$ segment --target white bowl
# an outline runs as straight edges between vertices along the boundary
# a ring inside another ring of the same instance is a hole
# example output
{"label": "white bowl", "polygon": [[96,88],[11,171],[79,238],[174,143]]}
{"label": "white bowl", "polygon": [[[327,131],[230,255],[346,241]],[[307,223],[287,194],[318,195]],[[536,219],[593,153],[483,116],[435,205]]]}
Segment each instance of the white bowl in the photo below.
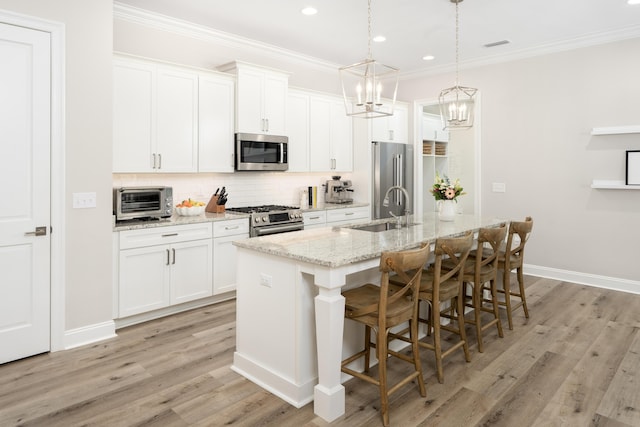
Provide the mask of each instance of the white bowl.
{"label": "white bowl", "polygon": [[202,214],[205,210],[205,206],[195,206],[191,207],[175,207],[175,210],[179,216],[196,216]]}

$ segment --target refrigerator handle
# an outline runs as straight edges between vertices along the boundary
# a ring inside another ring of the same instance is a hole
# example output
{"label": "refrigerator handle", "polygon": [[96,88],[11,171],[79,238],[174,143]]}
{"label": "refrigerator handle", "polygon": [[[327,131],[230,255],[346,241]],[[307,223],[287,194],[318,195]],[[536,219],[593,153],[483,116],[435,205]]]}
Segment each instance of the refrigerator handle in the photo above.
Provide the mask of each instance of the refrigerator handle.
{"label": "refrigerator handle", "polygon": [[[404,178],[403,161],[402,154],[398,154],[398,185],[404,188]],[[398,197],[398,206],[402,206],[403,202],[404,195],[401,191]]]}
{"label": "refrigerator handle", "polygon": [[[393,180],[392,185],[397,187],[398,183],[398,159],[397,155],[393,155]],[[396,194],[395,190],[390,193],[392,203],[397,204]]]}

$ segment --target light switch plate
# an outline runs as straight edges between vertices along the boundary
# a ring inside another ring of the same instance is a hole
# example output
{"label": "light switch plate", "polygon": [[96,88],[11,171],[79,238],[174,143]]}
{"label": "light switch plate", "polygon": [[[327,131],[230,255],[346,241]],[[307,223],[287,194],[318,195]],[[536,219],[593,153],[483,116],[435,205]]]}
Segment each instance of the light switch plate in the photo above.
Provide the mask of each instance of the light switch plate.
{"label": "light switch plate", "polygon": [[504,183],[498,183],[494,182],[493,184],[492,182],[492,190],[493,192],[504,193],[506,192],[506,184]]}
{"label": "light switch plate", "polygon": [[73,193],[73,209],[92,208],[96,207],[96,192],[86,192],[84,193]]}
{"label": "light switch plate", "polygon": [[264,273],[261,273],[260,280],[260,284],[263,286],[270,287],[268,288],[272,287],[272,283],[273,279],[272,276],[268,275]]}

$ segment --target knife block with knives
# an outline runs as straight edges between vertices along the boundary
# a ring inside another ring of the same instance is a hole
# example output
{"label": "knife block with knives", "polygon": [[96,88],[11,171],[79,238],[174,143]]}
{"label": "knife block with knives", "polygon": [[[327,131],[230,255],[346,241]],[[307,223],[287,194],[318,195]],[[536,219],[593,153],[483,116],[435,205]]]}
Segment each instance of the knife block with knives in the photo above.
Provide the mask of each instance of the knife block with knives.
{"label": "knife block with knives", "polygon": [[213,213],[221,213],[225,212],[225,206],[227,199],[228,193],[227,195],[225,187],[222,187],[222,191],[220,193],[218,188],[211,198],[205,209],[206,212]]}

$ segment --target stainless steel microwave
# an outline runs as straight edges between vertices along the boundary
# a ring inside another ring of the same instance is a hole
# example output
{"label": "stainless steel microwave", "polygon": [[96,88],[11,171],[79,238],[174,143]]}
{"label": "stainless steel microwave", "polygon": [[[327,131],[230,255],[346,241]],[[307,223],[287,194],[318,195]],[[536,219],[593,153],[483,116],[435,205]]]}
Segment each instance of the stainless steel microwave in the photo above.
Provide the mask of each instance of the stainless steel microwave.
{"label": "stainless steel microwave", "polygon": [[242,133],[237,133],[235,140],[235,169],[238,171],[286,171],[288,168],[288,136]]}
{"label": "stainless steel microwave", "polygon": [[114,188],[113,197],[114,212],[117,221],[136,219],[157,219],[169,217],[173,214],[173,208],[172,187],[149,187],[126,187]]}

